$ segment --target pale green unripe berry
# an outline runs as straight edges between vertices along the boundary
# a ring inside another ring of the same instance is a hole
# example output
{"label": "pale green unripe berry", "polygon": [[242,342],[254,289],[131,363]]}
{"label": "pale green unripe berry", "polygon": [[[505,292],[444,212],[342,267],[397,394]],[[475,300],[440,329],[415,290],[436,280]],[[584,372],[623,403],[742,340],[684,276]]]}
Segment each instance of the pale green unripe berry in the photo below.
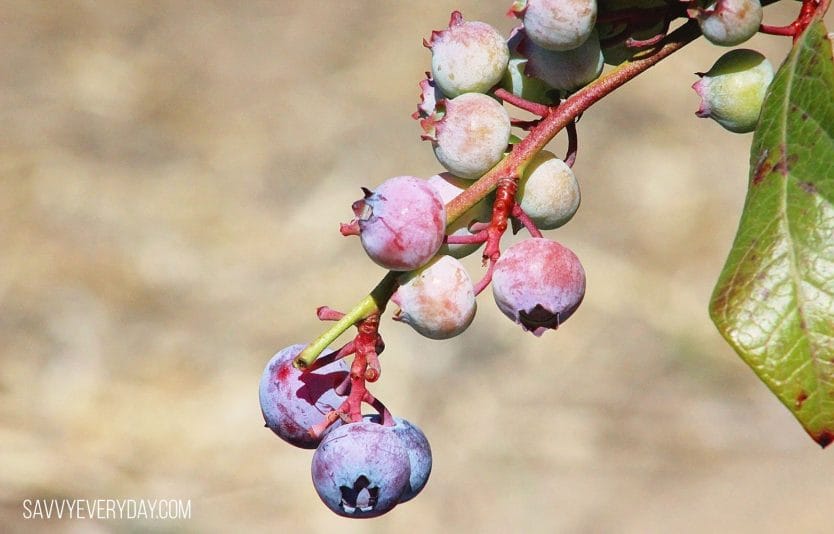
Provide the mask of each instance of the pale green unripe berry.
{"label": "pale green unripe berry", "polygon": [[540,79],[554,89],[565,91],[573,91],[582,87],[599,77],[604,67],[604,60],[597,32],[593,31],[586,41],[577,48],[562,52],[548,50],[540,47],[520,31],[521,37],[518,47],[519,53],[528,59],[525,69],[526,75]]}
{"label": "pale green unripe berry", "polygon": [[701,104],[695,115],[703,118],[708,117],[713,119],[729,131],[740,133],[752,132],[757,124],[766,92],[774,76],[773,66],[761,53],[747,49],[736,49],[725,54],[692,86],[701,98]]}
{"label": "pale green unripe berry", "polygon": [[699,10],[697,17],[701,30],[706,39],[714,44],[722,46],[735,46],[747,40],[758,32],[763,16],[763,10],[759,0],[719,0],[710,5],[708,10]]}
{"label": "pale green unripe berry", "polygon": [[580,203],[580,192],[579,185],[571,168],[563,161],[550,152],[542,151],[534,157],[525,170],[519,185],[517,196],[520,206],[540,229],[547,230],[558,228],[570,220],[577,210]]}
{"label": "pale green unripe berry", "polygon": [[549,86],[540,79],[532,77],[526,75],[525,70],[527,62],[527,58],[519,55],[511,55],[507,69],[501,81],[501,87],[515,95],[531,101],[548,105],[552,105],[558,101],[558,94]]}

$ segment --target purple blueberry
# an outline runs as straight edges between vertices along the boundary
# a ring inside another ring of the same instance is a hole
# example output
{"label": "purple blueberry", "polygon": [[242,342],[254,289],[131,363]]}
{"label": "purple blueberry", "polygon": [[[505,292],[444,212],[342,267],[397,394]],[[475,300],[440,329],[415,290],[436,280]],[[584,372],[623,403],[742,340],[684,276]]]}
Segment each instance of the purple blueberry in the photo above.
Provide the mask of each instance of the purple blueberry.
{"label": "purple blueberry", "polygon": [[339,407],[346,398],[335,393],[334,387],[343,381],[347,375],[347,365],[344,360],[334,362],[313,371],[303,372],[291,365],[293,360],[307,345],[297,344],[283,349],[273,356],[266,366],[260,382],[259,394],[262,413],[267,427],[287,442],[301,448],[311,449],[316,448],[321,440],[315,438],[308,433],[309,428],[323,421],[325,415]]}
{"label": "purple blueberry", "polygon": [[329,432],[314,453],[312,464],[312,477],[314,486],[322,501],[337,515],[354,518],[366,518],[379,516],[393,509],[409,489],[410,469],[410,459],[405,447],[393,426],[386,426],[367,419],[360,422],[345,424]]}
{"label": "purple blueberry", "polygon": [[527,330],[540,337],[547,329],[555,329],[572,315],[583,299],[585,288],[585,274],[579,259],[572,251],[558,243],[544,238],[529,238],[506,249],[497,262],[492,279],[494,300],[504,314]]}
{"label": "purple blueberry", "polygon": [[387,180],[373,191],[365,190],[365,197],[354,203],[353,207],[363,248],[374,262],[385,268],[396,271],[409,271],[424,265],[437,253],[443,242],[446,223],[445,207],[439,194],[424,180],[410,176],[399,176]]}
{"label": "purple blueberry", "polygon": [[405,502],[415,497],[425,486],[431,473],[432,463],[432,455],[430,445],[424,433],[416,426],[404,419],[395,416],[394,432],[399,437],[406,449],[410,460],[410,471],[409,486],[399,501]]}

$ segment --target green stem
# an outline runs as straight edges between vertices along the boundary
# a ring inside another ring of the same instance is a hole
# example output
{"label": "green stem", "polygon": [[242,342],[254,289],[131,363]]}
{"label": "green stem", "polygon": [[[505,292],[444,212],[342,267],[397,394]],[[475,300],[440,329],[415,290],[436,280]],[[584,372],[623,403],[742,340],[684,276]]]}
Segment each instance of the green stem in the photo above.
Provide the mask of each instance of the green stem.
{"label": "green stem", "polygon": [[[701,34],[697,22],[689,21],[666,37],[661,45],[650,54],[622,65],[588,85],[557,106],[551,108],[549,113],[542,120],[521,142],[514,146],[510,154],[457,197],[446,205],[447,226],[453,222],[494,190],[502,177],[520,176],[528,162],[565,127],[589,107],[624,84],[691,42]],[[293,362],[295,366],[302,369],[307,367],[333,342],[351,326],[373,313],[382,312],[396,287],[396,279],[401,273],[392,271],[388,273],[372,292],[358,303],[354,308],[306,347]]]}
{"label": "green stem", "polygon": [[293,363],[296,368],[303,369],[309,367],[327,347],[331,344],[342,334],[352,326],[363,319],[374,313],[384,311],[386,305],[397,285],[397,277],[403,273],[389,271],[373,290],[346,314],[306,347],[295,359]]}

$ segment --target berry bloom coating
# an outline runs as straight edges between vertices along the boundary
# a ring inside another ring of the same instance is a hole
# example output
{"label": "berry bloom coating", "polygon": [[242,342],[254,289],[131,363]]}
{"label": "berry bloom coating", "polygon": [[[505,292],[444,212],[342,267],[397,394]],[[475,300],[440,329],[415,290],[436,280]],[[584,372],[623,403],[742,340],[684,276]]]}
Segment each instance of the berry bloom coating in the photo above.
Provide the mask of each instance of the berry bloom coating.
{"label": "berry bloom coating", "polygon": [[419,333],[431,339],[447,339],[462,333],[473,320],[476,310],[476,304],[473,283],[468,273],[460,261],[450,256],[440,256],[418,270],[404,274],[400,279],[400,286],[391,299],[401,308],[394,319],[407,323]]}
{"label": "berry bloom coating", "polygon": [[745,49],[737,49],[726,53],[692,86],[701,99],[700,106],[696,113],[697,117],[712,118],[730,132],[743,133],[753,131],[756,127],[766,93],[774,75],[772,64],[762,55],[756,51]]}
{"label": "berry bloom coating", "polygon": [[427,133],[422,138],[432,140],[434,151],[438,160],[445,168],[456,176],[467,179],[477,179],[501,160],[509,142],[511,127],[509,115],[500,103],[488,96],[478,93],[466,93],[455,98],[438,103],[438,108],[445,108],[442,117],[426,119],[420,122]]}
{"label": "berry bloom coating", "polygon": [[347,397],[336,394],[333,388],[343,381],[347,375],[347,365],[344,360],[339,360],[313,371],[303,372],[295,368],[292,364],[293,360],[307,345],[297,344],[283,349],[273,356],[266,366],[260,381],[259,394],[262,413],[267,426],[280,437],[289,443],[301,448],[313,449],[317,447],[320,440],[313,437],[307,432],[309,428],[322,422],[325,415],[339,407]]}
{"label": "berry bloom coating", "polygon": [[[410,500],[420,493],[425,486],[431,473],[432,463],[432,455],[430,445],[424,433],[415,425],[407,420],[397,417],[393,417],[394,422],[393,431],[399,437],[409,456],[411,474],[409,480],[409,486],[400,499],[400,503]],[[380,419],[378,415],[367,415],[363,417],[367,420],[379,423]]]}
{"label": "berry bloom coating", "polygon": [[370,258],[381,267],[396,271],[409,271],[424,265],[436,254],[443,242],[446,222],[445,207],[439,194],[424,180],[410,176],[400,176],[388,179],[372,192],[365,189],[365,198],[358,200],[353,206],[362,245]]}
{"label": "berry bloom coating", "polygon": [[394,417],[395,422],[394,431],[404,445],[410,461],[410,472],[409,485],[399,502],[405,502],[415,497],[425,486],[430,476],[432,465],[432,455],[430,445],[424,433],[415,425],[404,419]]}
{"label": "berry bloom coating", "polygon": [[572,315],[583,299],[585,290],[585,274],[580,262],[572,251],[556,242],[541,238],[531,238],[518,243],[507,249],[496,263],[492,279],[493,297],[500,310],[508,317],[536,336],[540,336],[548,329],[555,329]]}
{"label": "berry bloom coating", "polygon": [[571,91],[581,88],[597,78],[601,74],[604,64],[604,60],[597,34],[595,30],[585,42],[579,47],[568,51],[553,51],[545,49],[537,45],[526,36],[525,32],[517,32],[516,36],[518,40],[517,47],[519,53],[528,59],[525,70],[525,74],[542,80],[552,88],[564,91]]}
{"label": "berry bloom coating", "polygon": [[522,209],[541,230],[548,230],[558,228],[570,220],[579,207],[580,201],[580,192],[579,185],[572,170],[564,161],[547,151],[540,151],[527,167],[519,184],[517,198]]}
{"label": "berry bloom coating", "polygon": [[576,49],[588,39],[595,25],[597,14],[597,0],[527,0],[515,3],[511,9],[518,16],[522,19],[527,34],[537,45],[545,49],[555,51],[564,51]]}
{"label": "berry bloom coating", "polygon": [[314,453],[311,470],[314,487],[322,500],[332,511],[341,516],[356,518],[376,517],[393,509],[409,489],[410,471],[410,461],[408,453],[401,439],[394,430],[395,426],[386,426],[366,419],[360,422],[345,424],[329,432]]}
{"label": "berry bloom coating", "polygon": [[[467,227],[474,222],[488,222],[491,217],[491,208],[485,199],[476,204],[447,227],[447,234],[457,236],[472,236]],[[465,190],[473,182],[456,177],[450,173],[442,173],[428,178],[428,182],[440,195],[443,202],[447,204]],[[479,248],[481,244],[443,244],[440,249],[439,254],[450,255],[456,258],[461,258],[470,254]]]}
{"label": "berry bloom coating", "polygon": [[456,11],[452,13],[448,29],[432,33],[431,40],[425,44],[432,50],[432,75],[437,85],[446,96],[453,97],[469,92],[484,93],[499,82],[507,66],[509,58],[509,51],[505,40],[497,30],[488,24],[475,21],[465,21],[460,13]]}
{"label": "berry bloom coating", "polygon": [[722,46],[735,46],[747,40],[757,33],[763,18],[763,10],[759,0],[719,0],[710,6],[710,9],[697,11],[697,19],[704,37],[714,44]]}

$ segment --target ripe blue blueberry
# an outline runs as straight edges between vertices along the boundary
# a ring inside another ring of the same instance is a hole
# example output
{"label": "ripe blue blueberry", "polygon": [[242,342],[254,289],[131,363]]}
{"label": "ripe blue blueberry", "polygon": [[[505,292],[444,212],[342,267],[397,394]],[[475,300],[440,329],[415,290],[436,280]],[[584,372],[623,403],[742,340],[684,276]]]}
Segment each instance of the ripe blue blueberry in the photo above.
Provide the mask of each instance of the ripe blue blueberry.
{"label": "ripe blue blueberry", "polygon": [[409,481],[411,476],[409,455],[401,439],[394,430],[394,426],[387,426],[366,419],[360,422],[345,424],[329,432],[314,453],[312,464],[312,477],[314,486],[322,501],[336,514],[347,517],[358,518],[376,517],[389,511],[395,507],[409,488]]}

